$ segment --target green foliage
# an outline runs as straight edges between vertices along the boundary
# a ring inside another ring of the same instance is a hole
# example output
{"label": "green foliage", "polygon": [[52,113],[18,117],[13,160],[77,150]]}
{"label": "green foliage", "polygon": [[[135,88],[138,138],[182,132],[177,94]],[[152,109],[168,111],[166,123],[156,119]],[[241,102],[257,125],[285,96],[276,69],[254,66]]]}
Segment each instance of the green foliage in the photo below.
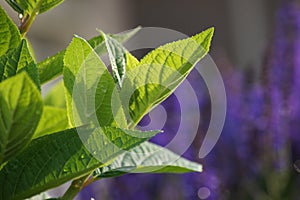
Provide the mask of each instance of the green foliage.
{"label": "green foliage", "polygon": [[177,155],[169,150],[149,142],[145,142],[140,145],[134,148],[130,151],[126,152],[119,156],[117,158],[114,162],[107,166],[95,171],[94,176],[98,178],[102,178],[113,177],[123,175],[127,173],[176,173],[197,172],[201,172],[202,168],[199,164],[191,162]]}
{"label": "green foliage", "polygon": [[[76,195],[83,186],[100,178],[119,176],[126,173],[174,173],[199,172],[203,169],[200,164],[189,161],[164,148],[145,141],[161,131],[151,131],[143,132],[136,130],[135,126],[144,115],[169,96],[186,77],[196,63],[208,52],[214,29],[209,29],[190,38],[165,45],[153,50],[140,61],[128,52],[121,44],[134,35],[141,27],[116,35],[102,33],[88,41],[75,35],[68,48],[37,64],[31,54],[32,50],[24,36],[30,27],[37,14],[44,12],[60,4],[64,0],[18,0],[14,1],[6,0],[13,9],[24,15],[19,29],[15,26],[2,8],[0,8],[0,22],[1,26],[0,35],[0,155],[0,199],[23,199],[60,185],[73,179],[73,183],[63,198],[70,199]],[[40,89],[41,85],[55,78],[63,74],[63,80],[54,86],[42,99]],[[112,75],[99,57],[107,51],[112,69]],[[82,181],[82,186],[75,185]]]}
{"label": "green foliage", "polygon": [[174,42],[160,47],[152,51],[143,58],[139,63],[134,63],[135,67],[131,68],[127,73],[127,75],[123,85],[124,90],[121,93],[121,98],[126,99],[128,87],[139,88],[134,93],[129,102],[129,112],[133,124],[137,124],[142,117],[157,105],[167,98],[178,86],[185,78],[199,60],[208,53],[211,40],[215,29],[211,28],[203,32],[187,39]]}
{"label": "green foliage", "polygon": [[39,92],[36,87],[25,72],[15,76],[0,83],[0,134],[0,163],[7,161],[13,157],[18,153],[29,143],[42,114],[42,101],[41,96]]}
{"label": "green foliage", "polygon": [[49,106],[44,106],[42,115],[38,125],[36,129],[34,134],[33,139],[36,138],[49,134],[56,132],[57,132],[68,129],[69,128],[67,114],[66,115],[66,110],[61,108]]}
{"label": "green foliage", "polygon": [[114,39],[108,35],[105,35],[102,31],[101,34],[103,37],[105,41],[106,46],[110,60],[111,65],[112,69],[113,77],[115,81],[115,83],[119,85],[120,89],[122,87],[122,83],[124,79],[125,75],[126,67],[127,60],[126,62],[126,52],[125,48]]}
{"label": "green foliage", "polygon": [[[45,136],[32,141],[28,148],[17,157],[7,164],[0,173],[0,186],[1,188],[0,199],[22,199],[41,192],[45,190],[62,184],[69,180],[77,178],[87,174],[99,167],[106,165],[113,159],[124,151],[129,149],[143,142],[157,133],[157,131],[147,132],[143,133],[138,131],[127,130],[111,127],[104,127],[101,129],[96,129],[85,127],[79,127],[80,131],[83,135],[79,136],[75,128]],[[94,147],[91,155],[90,149],[86,149],[86,145]],[[130,135],[141,135],[146,137],[134,137]],[[83,142],[87,143],[84,146]]]}
{"label": "green foliage", "polygon": [[60,81],[54,85],[51,89],[45,96],[43,100],[44,101],[44,105],[51,106],[59,108],[61,108],[65,109],[66,107],[66,102],[64,90],[64,85],[63,81]]}
{"label": "green foliage", "polygon": [[6,1],[15,11],[19,13],[32,15],[34,12],[38,13],[42,13],[48,10],[49,10],[63,2],[65,0],[6,0]]}
{"label": "green foliage", "polygon": [[26,40],[24,39],[23,39],[17,48],[14,49],[8,53],[0,57],[0,82],[19,73],[23,71],[26,71],[31,78],[35,83],[38,88],[40,88],[40,82],[38,76],[38,72],[37,67],[30,53],[28,45]]}
{"label": "green foliage", "polygon": [[17,27],[8,16],[1,6],[0,9],[0,28],[1,26],[0,32],[0,36],[1,40],[0,45],[0,56],[4,55],[5,54],[11,50],[15,48],[19,45],[21,38],[21,36],[19,32]]}
{"label": "green foliage", "polygon": [[[109,72],[104,64],[90,45],[83,39],[79,37],[74,37],[65,54],[64,63],[64,80],[66,95],[67,106],[69,122],[71,126],[82,125],[90,122],[97,123],[101,126],[106,126],[110,125],[117,126],[126,127],[126,122],[122,107],[118,107],[119,111],[114,115],[111,103],[112,95],[115,85],[113,80]],[[113,105],[116,107],[119,105],[115,104]]]}
{"label": "green foliage", "polygon": [[[64,64],[63,61],[65,50],[63,50],[53,56],[50,57],[39,63],[38,62],[39,75],[41,83],[45,83],[62,74]],[[103,37],[102,35],[94,37],[91,39],[87,41],[99,56],[106,52],[106,50]],[[122,43],[126,41],[141,29],[138,27],[134,29],[124,33],[113,35],[109,35],[112,37],[116,40]]]}

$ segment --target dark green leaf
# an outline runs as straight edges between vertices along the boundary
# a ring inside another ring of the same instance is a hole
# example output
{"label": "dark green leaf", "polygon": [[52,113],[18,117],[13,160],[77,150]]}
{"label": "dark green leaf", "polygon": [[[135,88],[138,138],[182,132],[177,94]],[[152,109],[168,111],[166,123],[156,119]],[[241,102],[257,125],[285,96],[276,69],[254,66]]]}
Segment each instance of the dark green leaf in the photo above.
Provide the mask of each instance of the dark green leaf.
{"label": "dark green leaf", "polygon": [[0,57],[0,82],[10,77],[14,76],[18,73],[23,72],[21,71],[26,71],[31,78],[35,83],[38,88],[40,89],[40,87],[38,75],[38,70],[33,58],[32,57],[29,50],[27,42],[24,38],[19,46],[8,53]]}
{"label": "dark green leaf", "polygon": [[17,27],[6,13],[0,5],[0,8],[0,52],[0,56],[1,56],[5,54],[11,50],[17,47],[18,47],[19,44],[21,40],[21,36],[19,32]]}
{"label": "dark green leaf", "polygon": [[6,1],[13,9],[19,13],[26,14],[30,14],[30,16],[33,12],[42,13],[55,7],[64,1],[65,0],[6,0]]}
{"label": "dark green leaf", "polygon": [[0,200],[15,199],[23,199],[32,196],[50,188],[58,186],[70,180],[90,174],[94,169],[106,165],[123,152],[132,148],[145,141],[157,133],[157,131],[147,132],[143,132],[128,130],[124,130],[112,127],[104,127],[101,129],[93,129],[86,127],[82,127],[68,130],[41,137],[32,141],[28,147],[18,156],[7,164],[0,172]]}

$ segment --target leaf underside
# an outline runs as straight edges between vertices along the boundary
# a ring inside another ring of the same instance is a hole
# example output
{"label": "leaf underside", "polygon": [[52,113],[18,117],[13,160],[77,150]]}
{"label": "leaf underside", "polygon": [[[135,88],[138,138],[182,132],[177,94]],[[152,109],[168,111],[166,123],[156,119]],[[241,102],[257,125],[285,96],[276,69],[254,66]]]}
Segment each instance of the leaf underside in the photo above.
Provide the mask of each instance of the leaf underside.
{"label": "leaf underside", "polygon": [[115,159],[113,163],[100,169],[95,171],[94,177],[99,178],[105,178],[118,176],[129,173],[175,173],[198,172],[202,172],[202,167],[200,164],[189,161],[172,152],[169,150],[149,142],[145,142],[129,151],[122,154]]}
{"label": "leaf underside", "polygon": [[106,46],[110,61],[112,70],[113,77],[115,82],[120,88],[122,87],[122,83],[125,76],[126,66],[127,61],[126,60],[126,51],[124,47],[117,41],[108,35],[107,35],[102,32],[101,33],[105,41]]}
{"label": "leaf underside", "polygon": [[[50,57],[39,63],[38,62],[39,75],[41,84],[45,83],[62,74],[63,70],[64,62],[63,62],[65,51],[66,50],[63,50],[53,56]],[[93,38],[89,40],[87,41],[98,55],[101,55],[106,52],[106,50],[103,37],[100,35]],[[140,30],[140,26],[136,28],[131,30],[127,32],[114,35],[109,35],[112,37],[117,41],[122,43],[126,41],[130,38]]]}

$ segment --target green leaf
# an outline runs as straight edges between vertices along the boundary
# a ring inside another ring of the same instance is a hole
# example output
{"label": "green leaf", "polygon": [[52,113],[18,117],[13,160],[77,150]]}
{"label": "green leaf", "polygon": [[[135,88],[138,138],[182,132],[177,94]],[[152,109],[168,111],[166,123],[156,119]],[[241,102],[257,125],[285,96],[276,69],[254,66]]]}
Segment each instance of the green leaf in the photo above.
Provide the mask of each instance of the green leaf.
{"label": "green leaf", "polygon": [[[64,63],[65,64],[64,71],[64,81],[66,96],[68,115],[70,125],[75,126],[87,124],[91,123],[98,124],[101,126],[106,126],[111,125],[119,127],[126,127],[127,125],[126,119],[120,102],[117,95],[113,96],[115,85],[113,80],[109,72],[104,64],[90,45],[83,39],[78,37],[74,37],[65,54]],[[112,107],[112,99],[113,100],[114,111]]]}
{"label": "green leaf", "polygon": [[[63,50],[53,56],[50,57],[39,63],[38,64],[39,74],[41,84],[45,83],[62,74],[64,62],[63,61],[65,50]],[[88,41],[88,42],[98,55],[101,55],[106,52],[106,50],[103,37],[101,35],[93,38]],[[121,43],[125,42],[140,30],[140,26],[136,28],[131,30],[124,33],[113,35],[109,35],[112,37],[116,40]]]}
{"label": "green leaf", "polygon": [[[133,126],[138,123],[141,118],[153,108],[169,96],[185,78],[193,68],[197,62],[207,54],[209,50],[211,40],[215,29],[211,28],[201,33],[189,38],[164,45],[152,51],[143,58],[138,65],[129,67],[130,69],[127,73],[125,80],[124,80],[122,89],[120,93],[122,102],[125,103],[125,109],[129,103],[129,111],[125,110],[127,117],[132,119],[131,126]],[[131,95],[130,99],[127,98]]]}
{"label": "green leaf", "polygon": [[65,0],[42,0],[43,2],[40,8],[39,12],[42,13],[47,11],[57,6],[63,2]]}
{"label": "green leaf", "polygon": [[43,191],[60,185],[70,180],[78,178],[89,174],[95,169],[109,164],[112,160],[125,151],[134,147],[145,141],[157,133],[157,131],[147,132],[143,132],[128,130],[124,130],[112,127],[104,127],[101,129],[92,129],[85,127],[68,130],[41,137],[32,141],[28,147],[18,156],[7,164],[0,172],[0,200],[13,199],[15,200],[30,197]]}
{"label": "green leaf", "polygon": [[31,14],[35,12],[39,13],[42,13],[51,9],[62,3],[65,0],[6,0],[6,1],[16,12],[24,14],[28,14],[33,15]]}
{"label": "green leaf", "polygon": [[24,38],[19,46],[13,50],[6,54],[0,57],[0,82],[10,77],[14,76],[18,73],[23,72],[21,71],[26,71],[30,77],[34,82],[39,89],[40,89],[37,66],[36,65],[30,53],[27,42]]}
{"label": "green leaf", "polygon": [[59,108],[61,108],[65,109],[66,107],[66,102],[64,90],[64,85],[63,81],[59,81],[59,83],[58,83],[47,93],[46,94],[43,101],[44,101],[44,105],[51,106]]}
{"label": "green leaf", "polygon": [[40,94],[33,82],[30,79],[26,73],[22,73],[0,83],[0,152],[0,164],[12,158],[18,153],[28,144],[32,137],[40,119],[42,112],[42,99]]}
{"label": "green leaf", "polygon": [[[99,56],[105,53],[106,52],[106,47],[103,36],[101,34],[87,41],[92,46],[95,51]],[[120,43],[124,43],[125,42],[135,35],[135,34],[141,30],[141,27],[139,26],[135,28],[127,31],[116,34],[106,34]],[[98,29],[97,29],[98,31],[100,30]]]}
{"label": "green leaf", "polygon": [[38,63],[38,68],[41,85],[57,77],[62,74],[63,68],[63,59],[65,52],[65,50],[63,50],[52,56]]}
{"label": "green leaf", "polygon": [[17,27],[6,13],[0,5],[0,42],[0,56],[4,55],[5,54],[18,46],[21,40],[21,36],[19,32]]}
{"label": "green leaf", "polygon": [[116,34],[108,34],[108,35],[116,40],[121,43],[125,42],[129,39],[131,38],[139,32],[142,28],[141,26],[137,26],[136,28],[129,30]]}
{"label": "green leaf", "polygon": [[133,69],[137,66],[139,65],[139,60],[133,56],[130,52],[126,52],[126,71],[129,71]]}
{"label": "green leaf", "polygon": [[109,57],[112,69],[113,77],[115,82],[120,88],[122,87],[122,83],[125,76],[126,68],[126,62],[127,64],[126,57],[126,49],[117,41],[108,35],[107,35],[102,32],[100,32],[104,39]]}
{"label": "green leaf", "polygon": [[202,172],[202,165],[194,162],[189,161],[183,158],[167,149],[154,144],[149,142],[144,142],[144,143],[117,157],[112,164],[99,169],[94,172],[94,178],[103,178],[119,176],[128,173],[177,173],[198,172]]}
{"label": "green leaf", "polygon": [[69,128],[68,124],[67,111],[64,109],[53,107],[48,106],[44,106],[43,113],[39,123],[33,136],[33,139],[36,138],[52,133],[58,132]]}

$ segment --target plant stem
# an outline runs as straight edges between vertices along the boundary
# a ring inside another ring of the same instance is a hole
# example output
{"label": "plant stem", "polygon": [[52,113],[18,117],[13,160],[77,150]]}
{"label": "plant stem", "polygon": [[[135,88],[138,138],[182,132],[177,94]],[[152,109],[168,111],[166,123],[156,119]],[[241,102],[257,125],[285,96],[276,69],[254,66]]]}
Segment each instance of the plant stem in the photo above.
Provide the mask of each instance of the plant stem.
{"label": "plant stem", "polygon": [[21,19],[21,23],[19,27],[19,30],[22,36],[24,37],[28,31],[29,29],[36,17],[39,13],[40,8],[44,0],[40,0],[37,4],[35,8],[33,9],[31,13],[26,13],[26,15]]}
{"label": "plant stem", "polygon": [[30,16],[29,14],[25,15],[21,20],[21,23],[19,27],[19,30],[22,36],[24,37],[25,35],[28,31],[38,13],[36,12],[34,13]]}
{"label": "plant stem", "polygon": [[82,189],[88,185],[93,182],[93,179],[88,177],[90,177],[90,175],[86,175],[86,176],[80,178],[72,181],[71,185],[70,186],[63,196],[58,199],[63,200],[73,200]]}

